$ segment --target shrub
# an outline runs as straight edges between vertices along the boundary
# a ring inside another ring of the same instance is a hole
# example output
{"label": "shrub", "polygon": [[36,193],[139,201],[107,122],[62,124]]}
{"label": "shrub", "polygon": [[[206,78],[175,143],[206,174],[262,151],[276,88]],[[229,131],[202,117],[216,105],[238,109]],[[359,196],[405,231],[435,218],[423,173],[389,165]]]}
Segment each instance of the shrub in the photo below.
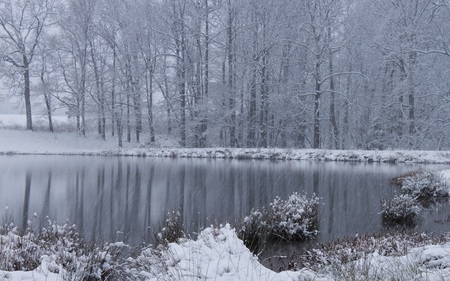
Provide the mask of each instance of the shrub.
{"label": "shrub", "polygon": [[28,232],[23,235],[19,235],[16,227],[7,226],[9,229],[5,235],[0,235],[0,270],[12,271],[21,270],[27,271],[35,269],[40,263],[41,252],[38,246],[35,242],[33,233]]}
{"label": "shrub", "polygon": [[71,225],[67,223],[60,225],[55,222],[48,219],[40,230],[36,241],[42,251],[47,255],[53,256],[56,264],[60,264],[68,273],[75,272],[80,266],[78,263],[78,258],[82,256],[84,251],[84,242],[75,225]]}
{"label": "shrub", "polygon": [[391,200],[382,199],[382,209],[381,213],[382,215],[383,223],[387,225],[394,225],[396,224],[408,226],[414,226],[415,224],[416,218],[420,215],[421,209],[417,202],[415,198],[408,194],[401,194],[403,195],[394,196]]}
{"label": "shrub", "polygon": [[245,217],[238,234],[240,238],[249,249],[256,253],[258,249],[270,240],[276,240],[281,239],[289,241],[296,241],[310,239],[317,235],[318,219],[318,214],[317,209],[319,202],[319,198],[314,195],[309,199],[306,195],[295,192],[285,200],[277,196],[270,205],[269,211],[263,210],[261,211],[252,209],[250,215]]}
{"label": "shrub", "polygon": [[402,191],[406,193],[419,200],[429,200],[435,198],[444,197],[448,197],[450,191],[444,180],[442,176],[437,173],[433,171],[427,170],[421,170],[414,172],[407,175],[395,178],[391,181],[397,186],[401,187]]}
{"label": "shrub", "polygon": [[67,223],[60,225],[55,222],[56,221],[47,220],[42,228],[39,233],[37,238],[39,241],[41,246],[45,249],[52,252],[58,252],[61,248],[69,252],[76,252],[80,250],[83,244],[83,241],[75,225],[71,225]]}
{"label": "shrub", "polygon": [[36,238],[31,227],[31,223],[29,220],[24,231],[15,226],[10,216],[6,213],[3,219],[3,223],[0,227],[0,270],[12,271],[19,270],[32,270],[40,264],[40,258],[43,253],[36,242]]}
{"label": "shrub", "polygon": [[[128,248],[122,243],[108,243],[98,246],[94,245],[88,248],[74,225],[64,224],[59,226],[56,222],[48,220],[43,227],[36,235],[29,222],[27,229],[21,231],[11,222],[0,226],[0,270],[11,271],[30,271],[36,269],[40,264],[44,257],[48,260],[50,272],[60,273],[64,280],[125,280],[129,274],[123,267],[123,255]],[[62,268],[63,272],[59,272]]]}
{"label": "shrub", "polygon": [[296,192],[289,196],[287,200],[283,200],[278,197],[270,204],[271,210],[271,231],[274,236],[287,240],[302,240],[311,238],[317,235],[318,219],[317,209],[319,202],[319,198],[314,195],[310,198],[307,198],[305,194],[301,195]]}
{"label": "shrub", "polygon": [[124,258],[127,254],[127,250],[128,246],[120,242],[116,243],[107,243],[96,246],[94,245],[90,248],[86,249],[86,253],[78,257],[77,258],[78,269],[70,271],[70,280],[76,280],[90,281],[99,280],[129,280],[130,274],[126,268],[126,264],[123,263]]}

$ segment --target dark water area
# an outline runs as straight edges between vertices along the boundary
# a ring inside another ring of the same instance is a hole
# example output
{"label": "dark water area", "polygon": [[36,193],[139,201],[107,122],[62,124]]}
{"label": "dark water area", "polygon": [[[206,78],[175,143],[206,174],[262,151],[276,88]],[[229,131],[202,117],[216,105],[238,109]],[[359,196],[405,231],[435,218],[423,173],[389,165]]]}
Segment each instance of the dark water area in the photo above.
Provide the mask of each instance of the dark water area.
{"label": "dark water area", "polygon": [[[390,178],[426,167],[422,165],[289,161],[137,158],[116,157],[48,156],[0,156],[0,215],[9,214],[17,226],[24,227],[29,219],[36,228],[47,217],[60,223],[67,221],[75,224],[87,239],[124,241],[131,244],[137,244],[143,241],[151,243],[155,235],[159,230],[167,211],[180,211],[186,231],[192,233],[213,223],[240,222],[254,208],[268,207],[276,196],[286,198],[294,192],[305,192],[310,195],[314,193],[321,198],[319,213],[320,218],[318,243],[349,236],[378,233],[385,231],[381,223],[380,202],[381,197],[389,198],[398,190],[389,184]],[[448,203],[427,209],[417,227],[417,231],[438,232],[448,231],[450,210]],[[438,170],[450,167],[442,165],[426,165],[427,169]]]}

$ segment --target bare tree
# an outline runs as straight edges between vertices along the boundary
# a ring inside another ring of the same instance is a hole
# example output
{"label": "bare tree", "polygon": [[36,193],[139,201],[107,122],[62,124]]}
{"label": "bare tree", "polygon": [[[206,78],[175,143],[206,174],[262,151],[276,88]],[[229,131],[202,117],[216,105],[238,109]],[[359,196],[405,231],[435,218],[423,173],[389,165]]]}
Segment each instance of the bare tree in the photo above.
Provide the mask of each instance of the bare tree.
{"label": "bare tree", "polygon": [[30,68],[34,58],[37,47],[41,39],[41,36],[44,30],[49,24],[49,18],[54,8],[54,3],[48,0],[1,0],[0,5],[0,58],[15,67],[22,76],[24,88],[23,95],[26,113],[26,118],[27,130],[33,130],[31,104],[30,75]]}

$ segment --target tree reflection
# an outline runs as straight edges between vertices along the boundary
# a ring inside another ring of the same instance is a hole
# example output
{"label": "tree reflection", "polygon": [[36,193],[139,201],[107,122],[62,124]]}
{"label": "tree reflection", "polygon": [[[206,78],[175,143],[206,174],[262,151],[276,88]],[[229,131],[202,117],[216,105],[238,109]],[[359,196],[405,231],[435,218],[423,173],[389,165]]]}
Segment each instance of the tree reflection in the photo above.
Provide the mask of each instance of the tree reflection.
{"label": "tree reflection", "polygon": [[26,172],[25,181],[25,188],[24,199],[22,217],[22,234],[24,234],[27,228],[28,224],[29,207],[30,203],[31,180],[31,171],[27,170]]}
{"label": "tree reflection", "polygon": [[[380,231],[381,223],[379,199],[394,192],[388,184],[389,178],[417,168],[412,166],[356,165],[329,163],[248,161],[180,159],[141,159],[120,157],[116,158],[79,158],[68,165],[62,165],[68,158],[62,157],[60,162],[46,166],[32,167],[17,166],[17,172],[8,174],[0,172],[0,177],[11,184],[11,191],[2,193],[2,204],[16,206],[17,210],[12,210],[13,218],[23,230],[27,228],[31,210],[37,210],[40,217],[48,216],[62,224],[67,218],[89,239],[109,239],[133,244],[142,240],[152,242],[153,234],[158,232],[167,211],[180,211],[186,232],[194,231],[211,223],[240,222],[254,208],[268,208],[276,195],[285,199],[294,192],[316,193],[322,200],[319,208],[320,220],[319,241],[325,241],[331,237],[342,237],[361,233],[372,233]],[[427,228],[433,230],[446,227],[428,222]]]}

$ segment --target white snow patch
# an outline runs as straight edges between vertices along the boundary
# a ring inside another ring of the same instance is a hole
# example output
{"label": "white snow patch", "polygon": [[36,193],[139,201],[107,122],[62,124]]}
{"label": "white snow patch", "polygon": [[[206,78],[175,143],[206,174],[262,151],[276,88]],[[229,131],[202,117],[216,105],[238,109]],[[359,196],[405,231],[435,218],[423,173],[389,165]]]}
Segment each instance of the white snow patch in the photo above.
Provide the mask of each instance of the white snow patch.
{"label": "white snow patch", "polygon": [[439,172],[442,177],[445,181],[447,185],[450,185],[450,169],[446,170],[443,170]]}
{"label": "white snow patch", "polygon": [[235,230],[228,224],[219,229],[215,228],[207,228],[200,233],[197,240],[187,240],[179,244],[173,243],[169,244],[167,257],[170,257],[169,266],[166,272],[162,272],[151,278],[147,277],[152,274],[140,272],[141,276],[146,276],[148,280],[152,281],[169,279],[176,280],[215,280],[219,281],[246,280],[271,280],[275,281],[304,280],[320,280],[324,281],[329,280],[309,270],[305,269],[297,272],[287,271],[279,273],[274,272],[263,266],[253,254],[248,250],[240,239],[236,235]]}
{"label": "white snow patch", "polygon": [[42,259],[41,265],[33,271],[12,271],[14,272],[0,270],[0,280],[5,281],[60,281],[64,279],[58,274],[50,272],[49,269],[56,265],[48,257],[44,256]]}

